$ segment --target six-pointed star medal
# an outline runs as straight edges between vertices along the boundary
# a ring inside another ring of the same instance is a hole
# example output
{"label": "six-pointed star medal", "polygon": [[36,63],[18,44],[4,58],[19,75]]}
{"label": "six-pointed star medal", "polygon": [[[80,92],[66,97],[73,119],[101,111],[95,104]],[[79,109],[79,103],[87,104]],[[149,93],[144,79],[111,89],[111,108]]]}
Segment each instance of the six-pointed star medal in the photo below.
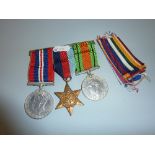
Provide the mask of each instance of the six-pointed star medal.
{"label": "six-pointed star medal", "polygon": [[65,86],[64,92],[55,92],[56,96],[60,99],[60,101],[56,107],[55,109],[59,109],[65,107],[71,116],[73,109],[73,107],[76,105],[83,105],[83,104],[78,98],[78,96],[80,92],[80,90],[76,90],[72,91],[67,82]]}

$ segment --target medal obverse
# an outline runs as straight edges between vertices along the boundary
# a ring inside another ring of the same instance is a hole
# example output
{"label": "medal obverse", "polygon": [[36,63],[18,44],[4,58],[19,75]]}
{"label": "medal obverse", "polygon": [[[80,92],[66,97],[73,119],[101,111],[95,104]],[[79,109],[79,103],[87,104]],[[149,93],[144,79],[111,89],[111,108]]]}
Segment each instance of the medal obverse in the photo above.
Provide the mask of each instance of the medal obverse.
{"label": "medal obverse", "polygon": [[73,111],[73,107],[76,105],[85,105],[78,99],[79,93],[80,95],[80,90],[73,90],[75,91],[71,90],[71,89],[68,84],[67,82],[64,90],[64,92],[55,92],[56,96],[60,99],[60,101],[56,107],[56,109],[59,109],[64,107],[65,108],[66,108],[70,115],[71,116]]}
{"label": "medal obverse", "polygon": [[45,117],[52,111],[54,103],[54,101],[52,97],[49,93],[44,90],[37,89],[37,90],[33,92],[28,96],[27,97],[25,101],[24,108],[25,106],[25,112],[32,118],[36,119],[40,119]]}
{"label": "medal obverse", "polygon": [[102,79],[95,75],[91,74],[92,75],[88,75],[84,80],[82,84],[82,91],[85,96],[89,99],[94,100],[99,100],[105,97],[108,91],[108,87],[107,82],[103,79]]}

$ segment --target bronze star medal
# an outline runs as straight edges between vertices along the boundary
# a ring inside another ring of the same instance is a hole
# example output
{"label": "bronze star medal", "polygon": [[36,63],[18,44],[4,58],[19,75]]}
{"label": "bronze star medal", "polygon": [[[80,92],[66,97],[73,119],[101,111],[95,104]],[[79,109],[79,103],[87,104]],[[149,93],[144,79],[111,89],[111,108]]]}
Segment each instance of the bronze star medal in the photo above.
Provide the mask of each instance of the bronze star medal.
{"label": "bronze star medal", "polygon": [[78,98],[78,96],[80,92],[80,90],[76,90],[72,91],[67,82],[65,86],[64,92],[55,92],[56,96],[60,99],[60,101],[56,107],[55,109],[59,109],[65,107],[69,113],[70,115],[71,116],[73,109],[74,106],[77,105],[83,105],[83,104]]}

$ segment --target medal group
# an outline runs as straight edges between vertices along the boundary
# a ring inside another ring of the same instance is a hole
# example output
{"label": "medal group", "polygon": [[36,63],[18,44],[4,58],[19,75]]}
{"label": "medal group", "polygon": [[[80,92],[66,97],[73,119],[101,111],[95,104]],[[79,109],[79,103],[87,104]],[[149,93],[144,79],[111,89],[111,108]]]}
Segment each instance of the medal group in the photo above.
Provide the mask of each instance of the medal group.
{"label": "medal group", "polygon": [[[55,94],[60,100],[55,109],[67,108],[66,109],[71,116],[74,106],[78,105],[80,106],[84,105],[78,97],[81,91],[86,98],[96,101],[102,99],[107,95],[108,89],[108,85],[105,79],[97,76],[92,73],[92,71],[100,68],[98,61],[97,54],[95,46],[95,40],[79,42],[63,46],[59,46],[34,50],[31,50],[29,53],[30,59],[28,71],[28,85],[39,86],[39,88],[26,97],[24,107],[25,105],[25,112],[32,118],[36,119],[40,119],[45,117],[51,112],[54,107],[54,101],[52,97],[48,92],[43,89],[43,86],[54,85],[54,74],[56,73],[64,80],[66,84],[63,92],[55,92]],[[121,40],[118,36],[113,33],[107,33],[102,37],[98,36],[97,41],[106,57],[112,68],[118,78],[120,83],[131,90],[135,90],[138,91],[137,85],[146,77],[147,77],[145,72],[146,68],[145,64],[136,58]],[[83,73],[87,74],[81,85],[81,89],[76,90],[72,90],[69,85],[73,74],[78,75]]]}

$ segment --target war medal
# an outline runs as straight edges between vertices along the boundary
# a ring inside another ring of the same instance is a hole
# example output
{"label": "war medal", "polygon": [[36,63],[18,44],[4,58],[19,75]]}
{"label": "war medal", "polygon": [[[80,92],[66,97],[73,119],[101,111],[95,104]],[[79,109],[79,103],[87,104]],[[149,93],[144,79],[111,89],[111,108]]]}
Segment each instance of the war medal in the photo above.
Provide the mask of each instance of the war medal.
{"label": "war medal", "polygon": [[54,77],[53,60],[53,49],[51,48],[44,48],[46,49],[42,49],[30,51],[30,60],[28,72],[28,85],[38,86],[40,87],[29,95],[27,97],[25,101],[24,108],[25,106],[25,112],[32,118],[36,119],[40,119],[46,117],[52,110],[54,105],[54,101],[52,97],[47,91],[43,90],[43,86],[49,85],[53,85],[54,81]]}

